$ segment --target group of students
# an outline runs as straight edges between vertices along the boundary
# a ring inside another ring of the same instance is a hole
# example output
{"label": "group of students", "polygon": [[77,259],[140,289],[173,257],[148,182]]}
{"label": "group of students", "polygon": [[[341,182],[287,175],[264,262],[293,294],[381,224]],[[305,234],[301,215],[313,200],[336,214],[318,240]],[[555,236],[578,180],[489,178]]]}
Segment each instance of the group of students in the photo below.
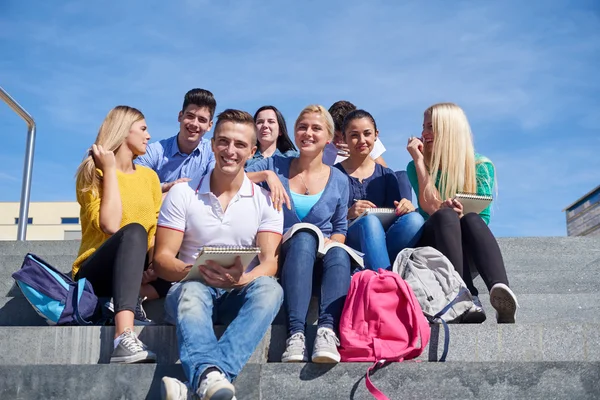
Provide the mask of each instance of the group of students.
{"label": "group of students", "polygon": [[[196,394],[201,399],[235,399],[234,380],[252,354],[283,304],[287,318],[288,336],[282,362],[307,362],[308,356],[305,332],[309,304],[313,293],[319,296],[318,327],[311,360],[322,364],[339,362],[337,329],[352,275],[356,270],[347,251],[335,246],[322,257],[317,257],[318,236],[308,231],[299,231],[282,244],[282,235],[299,222],[311,223],[320,229],[327,243],[336,240],[364,253],[365,268],[389,270],[398,253],[406,247],[433,246],[449,258],[473,295],[475,305],[464,317],[462,322],[482,322],[486,318],[471,277],[471,269],[478,271],[487,286],[499,323],[514,323],[517,301],[510,289],[499,247],[487,225],[490,215],[489,207],[480,214],[463,214],[462,204],[452,198],[459,191],[491,195],[494,187],[494,167],[490,160],[475,153],[468,121],[463,111],[453,103],[436,104],[425,111],[421,138],[409,138],[407,149],[413,159],[404,173],[388,169],[382,156],[384,150],[373,115],[343,100],[326,109],[318,104],[303,108],[295,122],[292,142],[283,116],[274,106],[263,106],[253,116],[244,111],[228,109],[219,114],[213,127],[216,102],[209,90],[193,89],[186,94],[178,119],[180,125],[178,135],[149,144],[150,136],[143,114],[134,108],[120,105],[108,113],[90,150],[76,173],[77,199],[81,207],[82,240],[78,256],[73,265],[73,279],[88,278],[98,296],[113,297],[115,336],[111,363],[154,362],[157,356],[141,342],[132,329],[136,321],[148,323],[142,304],[143,300],[164,297],[167,320],[176,326],[180,356],[188,384],[165,376],[161,382],[164,399],[186,399]],[[234,266],[223,266],[211,261],[197,267],[202,279],[183,281],[203,246],[259,246],[260,255],[244,269],[238,257]],[[349,221],[373,207],[393,207],[397,219],[385,230],[375,216],[362,217],[348,229]],[[229,324],[218,340],[213,330],[213,323]],[[411,202],[411,185],[418,197],[418,210]],[[212,129],[212,138],[204,137]]]}

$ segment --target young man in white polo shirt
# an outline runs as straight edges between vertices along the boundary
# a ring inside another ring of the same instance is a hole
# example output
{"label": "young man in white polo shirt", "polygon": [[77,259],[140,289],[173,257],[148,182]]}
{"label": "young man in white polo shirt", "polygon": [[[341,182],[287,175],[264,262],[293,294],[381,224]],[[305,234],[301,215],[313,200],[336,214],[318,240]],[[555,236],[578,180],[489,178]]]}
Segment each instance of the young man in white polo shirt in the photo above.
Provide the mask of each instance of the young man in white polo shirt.
{"label": "young man in white polo shirt", "polygon": [[[197,256],[199,246],[259,246],[261,254],[244,270],[238,257],[235,265],[226,267],[209,261],[198,267],[203,279],[177,283],[170,289],[165,302],[167,317],[176,324],[181,362],[189,382],[189,386],[173,378],[163,377],[162,392],[164,399],[189,399],[195,394],[202,400],[229,400],[236,397],[233,382],[263,337],[279,310],[283,299],[282,289],[274,278],[278,267],[277,259],[283,226],[283,214],[274,209],[267,191],[252,183],[242,169],[256,149],[256,130],[252,115],[236,110],[226,110],[218,116],[212,140],[212,148],[215,158],[215,168],[194,182],[176,184],[168,193],[161,208],[156,236],[154,262],[157,274],[167,281],[179,281],[186,276]],[[213,330],[213,320],[218,323],[230,322],[224,334],[218,341]]]}

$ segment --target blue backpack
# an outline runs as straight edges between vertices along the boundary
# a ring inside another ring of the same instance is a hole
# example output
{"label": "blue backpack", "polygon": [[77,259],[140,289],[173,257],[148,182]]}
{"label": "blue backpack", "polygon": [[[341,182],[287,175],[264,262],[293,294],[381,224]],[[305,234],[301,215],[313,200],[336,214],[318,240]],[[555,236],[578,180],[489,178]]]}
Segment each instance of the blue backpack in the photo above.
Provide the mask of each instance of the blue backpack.
{"label": "blue backpack", "polygon": [[62,273],[34,254],[28,253],[25,257],[21,269],[12,275],[22,292],[37,313],[50,325],[91,325],[99,319],[99,302],[90,282],[83,278],[75,282],[68,276]]}

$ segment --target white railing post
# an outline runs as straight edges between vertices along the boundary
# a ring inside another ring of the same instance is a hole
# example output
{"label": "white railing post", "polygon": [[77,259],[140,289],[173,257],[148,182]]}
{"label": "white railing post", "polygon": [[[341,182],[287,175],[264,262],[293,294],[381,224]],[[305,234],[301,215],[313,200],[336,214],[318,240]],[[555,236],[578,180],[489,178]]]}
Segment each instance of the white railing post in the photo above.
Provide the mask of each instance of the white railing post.
{"label": "white railing post", "polygon": [[35,122],[29,113],[24,109],[0,86],[0,98],[27,123],[28,129],[24,165],[20,204],[17,239],[19,241],[26,241],[26,236],[31,188],[33,161],[35,142],[36,127]]}

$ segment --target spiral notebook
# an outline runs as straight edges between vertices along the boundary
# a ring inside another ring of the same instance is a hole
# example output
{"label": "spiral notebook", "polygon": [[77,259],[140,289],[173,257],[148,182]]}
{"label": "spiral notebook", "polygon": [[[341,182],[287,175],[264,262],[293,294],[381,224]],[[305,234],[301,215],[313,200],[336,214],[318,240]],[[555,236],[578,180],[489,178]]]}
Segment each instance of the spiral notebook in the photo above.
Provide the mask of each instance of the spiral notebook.
{"label": "spiral notebook", "polygon": [[391,225],[397,217],[396,213],[394,208],[371,208],[366,210],[360,215],[356,218],[354,220],[350,221],[348,227],[352,226],[356,222],[366,215],[375,215],[380,221],[384,229],[387,230]]}
{"label": "spiral notebook", "polygon": [[478,214],[482,212],[486,208],[490,205],[493,200],[493,196],[483,195],[479,195],[471,193],[466,193],[458,192],[454,198],[460,202],[463,206],[463,214],[471,213],[472,212]]}
{"label": "spiral notebook", "polygon": [[244,269],[260,254],[260,248],[252,246],[205,246],[200,248],[199,249],[199,253],[191,269],[186,277],[181,281],[192,280],[201,280],[201,276],[199,272],[198,266],[205,264],[208,259],[216,262],[223,266],[230,266],[235,264],[235,259],[239,256]]}

